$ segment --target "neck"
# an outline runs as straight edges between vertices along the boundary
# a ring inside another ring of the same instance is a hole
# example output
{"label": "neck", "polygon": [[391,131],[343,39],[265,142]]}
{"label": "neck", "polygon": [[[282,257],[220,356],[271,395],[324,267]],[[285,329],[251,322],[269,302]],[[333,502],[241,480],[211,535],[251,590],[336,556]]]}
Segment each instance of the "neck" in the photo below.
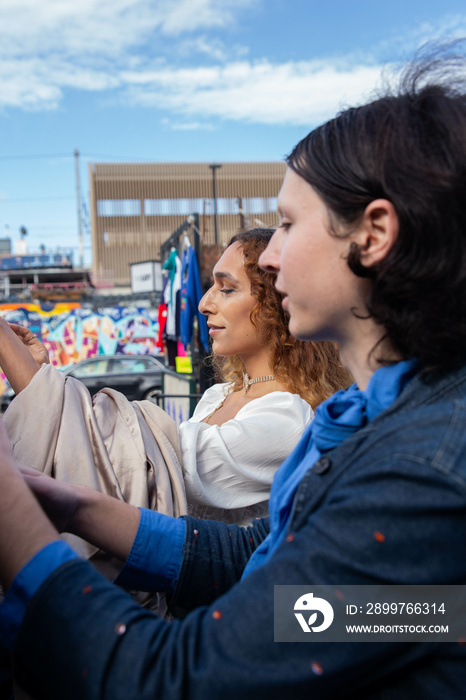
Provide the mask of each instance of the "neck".
{"label": "neck", "polygon": [[264,375],[257,377],[253,378],[249,378],[248,374],[243,372],[243,386],[244,394],[246,395],[251,387],[260,384],[271,382],[275,382],[275,378],[274,375]]}
{"label": "neck", "polygon": [[[251,383],[247,388],[244,384],[240,392],[250,398],[258,397],[276,390],[288,390],[285,386],[275,378],[275,372],[269,360],[268,354],[264,353],[260,354],[256,354],[252,357],[240,357],[243,364],[243,381],[246,375],[248,380],[262,379],[262,381]],[[271,375],[274,379],[268,379]],[[263,380],[266,376],[268,381]]]}
{"label": "neck", "polygon": [[387,340],[380,342],[381,336],[379,330],[378,333],[371,334],[358,338],[358,343],[344,342],[340,341],[340,360],[344,367],[350,371],[359,389],[365,390],[374,372],[383,365],[377,361],[377,357],[381,357],[396,362],[402,359]]}
{"label": "neck", "polygon": [[240,357],[243,364],[243,371],[249,375],[247,376],[251,379],[263,376],[274,374],[268,355],[256,356],[247,358]]}

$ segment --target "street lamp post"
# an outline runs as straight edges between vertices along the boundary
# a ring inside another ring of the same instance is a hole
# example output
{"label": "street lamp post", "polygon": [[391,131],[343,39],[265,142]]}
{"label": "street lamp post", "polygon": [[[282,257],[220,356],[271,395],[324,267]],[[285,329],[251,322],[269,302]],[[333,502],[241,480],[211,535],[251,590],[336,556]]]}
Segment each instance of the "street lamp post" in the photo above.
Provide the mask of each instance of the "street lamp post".
{"label": "street lamp post", "polygon": [[214,218],[215,245],[218,243],[218,239],[217,216],[217,208],[216,185],[216,169],[221,168],[221,164],[213,163],[209,165],[212,171],[212,180],[213,196]]}
{"label": "street lamp post", "polygon": [[82,225],[81,204],[80,180],[79,159],[79,153],[78,149],[75,149],[74,154],[75,158],[76,176],[77,209],[78,232],[80,265],[82,269],[84,264],[83,243]]}

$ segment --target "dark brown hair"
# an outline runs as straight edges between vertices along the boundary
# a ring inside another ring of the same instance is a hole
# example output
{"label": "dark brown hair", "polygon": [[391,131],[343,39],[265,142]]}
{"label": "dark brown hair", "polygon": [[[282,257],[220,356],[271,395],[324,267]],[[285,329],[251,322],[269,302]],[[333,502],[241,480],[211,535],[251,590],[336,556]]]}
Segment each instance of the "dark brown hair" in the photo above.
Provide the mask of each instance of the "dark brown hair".
{"label": "dark brown hair", "polygon": [[335,118],[314,130],[299,143],[287,158],[288,165],[314,188],[328,207],[331,235],[346,236],[358,222],[368,204],[378,198],[385,198],[394,205],[399,219],[399,238],[384,261],[369,269],[360,263],[360,249],[353,243],[347,263],[355,274],[372,279],[371,291],[366,301],[368,314],[385,329],[385,336],[405,359],[419,358],[424,375],[446,371],[464,363],[466,352],[466,130],[465,40],[432,50],[424,49],[405,71],[398,90],[389,92],[369,104],[343,111]]}
{"label": "dark brown hair", "polygon": [[[251,293],[257,300],[250,313],[250,318],[265,346],[269,349],[272,368],[275,378],[286,385],[290,392],[298,394],[314,408],[336,391],[347,386],[353,381],[349,372],[340,364],[338,347],[336,343],[328,341],[304,342],[293,337],[288,330],[288,316],[281,306],[281,296],[275,288],[276,273],[262,271],[258,264],[259,256],[267,246],[275,229],[255,228],[238,233],[230,241],[228,245],[238,242],[241,246],[245,262],[245,269],[251,284]],[[213,363],[218,373],[224,381],[232,382],[234,390],[238,390],[242,387],[243,377],[243,365],[238,355],[223,357],[213,355]]]}

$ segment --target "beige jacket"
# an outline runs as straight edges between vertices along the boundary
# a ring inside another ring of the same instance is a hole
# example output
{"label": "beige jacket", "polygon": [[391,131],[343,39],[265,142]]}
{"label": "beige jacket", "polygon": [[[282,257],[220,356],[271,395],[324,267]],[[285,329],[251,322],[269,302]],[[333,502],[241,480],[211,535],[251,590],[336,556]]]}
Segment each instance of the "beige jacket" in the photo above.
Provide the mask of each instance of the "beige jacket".
{"label": "beige jacket", "polygon": [[[136,506],[144,507],[177,517],[188,512],[181,467],[181,453],[176,424],[164,411],[149,401],[130,402],[119,392],[106,388],[91,398],[85,386],[77,380],[66,377],[51,365],[43,365],[26,388],[12,402],[3,417],[15,456],[19,464],[37,469],[60,480],[90,487]],[[63,537],[83,557],[90,558],[99,570],[110,579],[116,576],[122,564],[83,540],[66,533]]]}

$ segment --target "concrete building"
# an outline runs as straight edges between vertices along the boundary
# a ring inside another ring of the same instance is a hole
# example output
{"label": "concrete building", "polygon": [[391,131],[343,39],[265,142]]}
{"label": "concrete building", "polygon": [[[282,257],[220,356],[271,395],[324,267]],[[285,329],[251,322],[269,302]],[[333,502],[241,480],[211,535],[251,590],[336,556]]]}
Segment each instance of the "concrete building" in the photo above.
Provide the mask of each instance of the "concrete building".
{"label": "concrete building", "polygon": [[8,255],[0,254],[0,300],[5,302],[11,300],[40,303],[47,302],[83,301],[89,298],[93,291],[87,270],[73,268],[73,259],[72,252],[65,252],[57,254],[35,253],[29,253],[22,255]]}
{"label": "concrete building", "polygon": [[130,282],[130,264],[160,258],[160,247],[190,214],[198,213],[201,244],[221,246],[242,227],[258,225],[274,226],[277,222],[276,199],[286,168],[283,162],[263,163],[225,163],[221,164],[189,163],[90,164],[89,169],[93,263],[93,283],[98,287],[107,283],[126,287]]}

